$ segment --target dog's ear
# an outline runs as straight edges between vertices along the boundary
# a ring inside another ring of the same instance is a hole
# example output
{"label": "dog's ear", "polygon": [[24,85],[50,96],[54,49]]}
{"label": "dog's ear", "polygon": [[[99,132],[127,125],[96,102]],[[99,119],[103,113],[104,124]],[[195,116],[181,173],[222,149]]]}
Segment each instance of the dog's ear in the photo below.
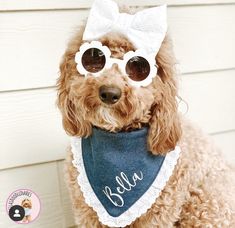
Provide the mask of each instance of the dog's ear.
{"label": "dog's ear", "polygon": [[32,203],[30,199],[29,201],[29,207],[31,210],[32,207]]}
{"label": "dog's ear", "polygon": [[65,53],[63,57],[62,62],[60,65],[60,76],[57,82],[57,86],[58,94],[57,104],[62,114],[63,122],[63,126],[65,130],[69,135],[75,136],[85,137],[91,134],[91,125],[79,114],[79,110],[77,110],[73,102],[73,98],[70,95],[70,81],[72,76],[78,75],[76,67],[75,59],[75,55],[79,48],[82,42],[82,35],[84,30],[83,26],[79,32],[69,45],[68,44],[68,49]]}
{"label": "dog's ear", "polygon": [[150,126],[148,138],[148,143],[150,151],[154,154],[159,154],[163,155],[170,151],[174,149],[181,135],[181,129],[179,117],[178,112],[178,107],[176,98],[177,96],[177,88],[175,78],[175,61],[172,50],[171,43],[168,37],[166,37],[156,58],[156,62],[158,67],[158,73],[161,89],[156,87],[156,89],[160,89],[161,93],[152,106],[151,110],[152,116],[150,122]]}
{"label": "dog's ear", "polygon": [[21,201],[21,206],[23,206],[25,199]]}

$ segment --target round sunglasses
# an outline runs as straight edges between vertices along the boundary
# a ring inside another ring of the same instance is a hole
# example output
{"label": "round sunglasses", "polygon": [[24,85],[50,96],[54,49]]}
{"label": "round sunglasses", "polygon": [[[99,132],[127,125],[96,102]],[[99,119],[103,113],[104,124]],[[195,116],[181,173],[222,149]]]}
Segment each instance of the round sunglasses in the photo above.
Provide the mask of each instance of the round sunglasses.
{"label": "round sunglasses", "polygon": [[118,59],[114,58],[111,58],[111,52],[107,46],[103,46],[101,42],[97,41],[93,41],[90,43],[86,42],[80,46],[80,50],[76,53],[75,57],[75,61],[77,64],[77,69],[80,74],[84,75],[91,74],[96,77],[100,76],[101,73],[106,69],[111,68],[114,63],[118,64],[119,67],[123,74],[128,76],[128,80],[130,84],[137,87],[149,85],[152,81],[152,80],[157,74],[157,67],[155,61],[155,55],[147,55],[144,51],[139,49],[135,51],[128,52],[124,55],[123,60]]}

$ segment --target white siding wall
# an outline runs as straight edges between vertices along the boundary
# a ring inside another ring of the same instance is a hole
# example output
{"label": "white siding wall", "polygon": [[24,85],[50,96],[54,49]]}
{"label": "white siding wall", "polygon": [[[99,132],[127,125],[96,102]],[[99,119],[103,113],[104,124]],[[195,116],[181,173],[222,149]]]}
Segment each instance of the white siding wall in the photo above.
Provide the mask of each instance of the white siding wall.
{"label": "white siding wall", "polygon": [[[62,170],[66,146],[68,142],[68,138],[62,129],[60,115],[55,105],[56,93],[54,85],[58,74],[59,62],[69,40],[88,13],[92,0],[20,0],[0,0],[0,171],[0,227],[19,227],[9,220],[5,213],[4,204],[9,194],[17,188],[25,187],[30,188],[39,194],[43,205],[43,209],[39,219],[27,227],[68,227],[73,225],[70,203],[63,179]],[[152,6],[156,4],[169,3],[168,18],[170,29],[175,46],[175,52],[179,62],[182,74],[181,81],[181,96],[188,102],[189,108],[187,115],[213,136],[216,144],[222,148],[225,156],[231,163],[235,164],[235,102],[235,0],[133,0],[129,0],[130,5]],[[181,110],[185,110],[185,105],[181,104]],[[120,0],[119,2],[123,3],[128,1]]]}

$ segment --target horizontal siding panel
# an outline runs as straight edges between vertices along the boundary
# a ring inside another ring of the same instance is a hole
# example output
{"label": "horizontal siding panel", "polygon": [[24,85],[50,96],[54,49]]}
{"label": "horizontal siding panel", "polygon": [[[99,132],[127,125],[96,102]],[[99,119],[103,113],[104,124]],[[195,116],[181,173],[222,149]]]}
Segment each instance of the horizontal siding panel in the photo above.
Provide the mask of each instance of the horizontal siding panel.
{"label": "horizontal siding panel", "polygon": [[[59,69],[58,68],[61,57],[64,52],[68,41],[88,14],[88,10],[70,10],[68,11],[50,11],[26,12],[8,12],[0,14],[0,51],[1,49],[0,60],[1,65],[0,72],[0,91],[15,90],[53,86],[58,76]],[[235,18],[235,5],[223,5],[219,6],[204,6],[182,7],[169,7],[169,20],[170,29],[175,45],[175,52],[183,73],[207,71],[218,69],[235,68],[235,28],[234,24]]]}
{"label": "horizontal siding panel", "polygon": [[6,13],[0,14],[0,51],[0,62],[1,66],[0,71],[0,91],[44,87],[55,85],[56,78],[58,78],[59,66],[60,60],[65,49],[67,42],[81,22],[83,18],[87,15],[87,11],[76,11],[74,12],[48,12]]}
{"label": "horizontal siding panel", "polygon": [[[0,152],[0,165],[1,169],[17,166],[48,161],[63,159],[65,155],[65,150],[69,141],[62,128],[61,117],[55,106],[56,95],[54,89],[44,89],[18,92],[0,93],[0,102],[1,106],[0,119]],[[207,133],[212,133],[231,130],[235,129],[235,124],[234,120],[235,112],[235,105],[234,101],[235,93],[234,87],[235,81],[235,70],[230,70],[226,71],[188,75],[182,76],[181,89],[180,94],[189,105],[189,112],[185,115],[197,122]],[[185,112],[185,105],[181,102],[180,107],[183,113]]]}
{"label": "horizontal siding panel", "polygon": [[62,129],[60,115],[55,106],[56,93],[55,93],[54,89],[46,89],[44,90],[22,91],[23,92],[0,93],[0,102],[1,106],[0,119],[0,169],[48,161],[64,158],[65,148],[66,148],[68,139]]}
{"label": "horizontal siding panel", "polygon": [[235,5],[229,5],[227,6],[205,6],[183,7],[179,7],[169,10],[169,19],[170,31],[172,34],[172,38],[174,42],[176,57],[181,67],[180,68],[182,73],[197,72],[231,68],[235,68],[235,28],[234,24],[235,20]]}
{"label": "horizontal siding panel", "polygon": [[60,195],[58,179],[57,168],[56,163],[48,163],[39,165],[24,167],[0,171],[0,177],[1,183],[0,194],[0,227],[15,228],[19,227],[19,225],[12,221],[10,219],[6,213],[4,206],[9,195],[14,191],[21,188],[25,188],[29,189],[33,191],[39,196],[41,203],[41,211],[39,216],[29,227],[39,228],[43,227],[44,228],[58,227],[59,228],[66,227],[62,225],[64,221],[63,213],[60,201]]}
{"label": "horizontal siding panel", "polygon": [[[235,70],[225,70],[227,71],[222,71],[205,73],[201,73],[189,75],[184,75],[182,79],[180,87],[181,87],[180,95],[188,104],[188,111],[186,115],[191,119],[197,122],[203,129],[209,133],[213,133],[218,132],[231,130],[235,129],[235,123],[234,119],[235,115],[235,91],[234,87],[235,83]],[[186,111],[186,105],[182,101],[179,106],[184,114]]]}
{"label": "horizontal siding panel", "polygon": [[235,167],[235,131],[229,131],[231,132],[226,132],[218,134],[216,134],[212,136],[215,143],[221,150],[222,151],[224,156],[227,161]]}
{"label": "horizontal siding panel", "polygon": [[[45,1],[41,0],[21,0],[20,2],[17,0],[0,0],[0,11],[19,10],[40,10],[57,9],[61,9],[84,8],[89,8],[94,0],[56,0],[58,1],[50,0]],[[160,0],[156,2],[156,0],[129,0],[127,5],[140,6],[155,6],[157,2],[158,5],[162,4],[175,5],[195,5],[202,4],[224,4],[235,3],[235,1],[233,0]],[[120,4],[127,4],[125,0],[115,0]]]}

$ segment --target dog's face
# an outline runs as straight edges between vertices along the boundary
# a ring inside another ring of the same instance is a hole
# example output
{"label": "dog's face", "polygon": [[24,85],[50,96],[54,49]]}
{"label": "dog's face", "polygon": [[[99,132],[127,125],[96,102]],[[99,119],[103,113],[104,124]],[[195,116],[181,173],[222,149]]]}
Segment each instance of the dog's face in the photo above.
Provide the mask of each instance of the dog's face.
{"label": "dog's face", "polygon": [[32,208],[32,204],[30,199],[24,199],[23,201],[22,199],[21,205],[22,207],[31,209]]}
{"label": "dog's face", "polygon": [[[118,65],[114,64],[109,68],[102,72],[99,77],[95,77],[91,74],[87,76],[82,75],[76,70],[75,56],[83,42],[81,38],[83,33],[81,31],[79,36],[75,37],[64,56],[60,69],[61,75],[58,81],[58,89],[59,93],[58,100],[58,104],[63,116],[63,124],[65,129],[68,134],[83,137],[89,136],[92,132],[92,125],[112,132],[123,131],[139,128],[145,125],[150,126],[148,139],[149,149],[154,153],[163,154],[174,148],[180,136],[180,128],[178,119],[176,98],[177,92],[174,77],[174,59],[171,52],[170,44],[167,38],[164,41],[160,50],[156,56],[156,64],[158,67],[158,73],[147,87],[135,87],[130,84],[126,75],[121,72]],[[135,49],[128,39],[118,34],[108,34],[99,40],[104,45],[110,49],[113,58],[122,59],[124,54]]]}

